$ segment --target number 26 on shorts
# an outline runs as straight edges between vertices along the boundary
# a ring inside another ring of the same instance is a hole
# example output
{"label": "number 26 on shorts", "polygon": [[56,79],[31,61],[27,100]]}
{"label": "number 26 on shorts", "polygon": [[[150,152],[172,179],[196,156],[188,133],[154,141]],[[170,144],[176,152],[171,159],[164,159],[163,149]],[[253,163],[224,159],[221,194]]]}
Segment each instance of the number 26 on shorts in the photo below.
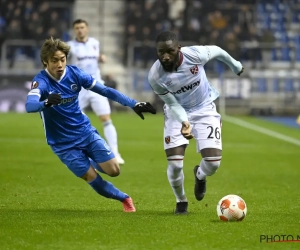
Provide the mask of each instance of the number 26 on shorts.
{"label": "number 26 on shorts", "polygon": [[209,126],[206,128],[210,131],[209,132],[207,139],[216,139],[220,140],[221,136],[220,128],[218,127]]}

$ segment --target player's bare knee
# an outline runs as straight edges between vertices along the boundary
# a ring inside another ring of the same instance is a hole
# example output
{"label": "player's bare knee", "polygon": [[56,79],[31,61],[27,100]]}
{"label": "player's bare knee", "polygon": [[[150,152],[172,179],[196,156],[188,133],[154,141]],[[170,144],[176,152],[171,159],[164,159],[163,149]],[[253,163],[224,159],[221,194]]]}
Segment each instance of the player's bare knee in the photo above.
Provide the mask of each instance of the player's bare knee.
{"label": "player's bare knee", "polygon": [[118,163],[114,162],[115,163],[112,163],[108,173],[107,174],[111,177],[116,177],[120,175],[120,168]]}
{"label": "player's bare knee", "polygon": [[187,144],[183,144],[185,145],[181,145],[177,147],[173,148],[166,149],[165,151],[167,158],[170,157],[177,155],[181,155],[184,156],[186,147],[187,147]]}
{"label": "player's bare knee", "polygon": [[118,167],[114,167],[112,170],[112,171],[110,175],[112,177],[116,177],[120,175],[120,170],[119,165]]}
{"label": "player's bare knee", "polygon": [[100,115],[99,118],[102,123],[109,122],[111,122],[111,118],[109,114],[105,115]]}
{"label": "player's bare knee", "polygon": [[111,177],[115,177],[119,175],[120,173],[120,168],[118,163],[116,159],[116,157],[105,162],[99,164],[101,168],[105,173]]}
{"label": "player's bare knee", "polygon": [[204,157],[203,159],[205,162],[206,167],[208,171],[207,170],[208,174],[207,175],[209,176],[214,174],[218,169],[220,166],[222,156],[215,156],[211,157]]}
{"label": "player's bare knee", "polygon": [[97,174],[93,167],[90,167],[89,169],[81,178],[86,181],[89,182],[93,181],[97,176]]}
{"label": "player's bare knee", "polygon": [[87,175],[88,177],[87,173],[82,176],[80,178],[86,181],[87,181]]}

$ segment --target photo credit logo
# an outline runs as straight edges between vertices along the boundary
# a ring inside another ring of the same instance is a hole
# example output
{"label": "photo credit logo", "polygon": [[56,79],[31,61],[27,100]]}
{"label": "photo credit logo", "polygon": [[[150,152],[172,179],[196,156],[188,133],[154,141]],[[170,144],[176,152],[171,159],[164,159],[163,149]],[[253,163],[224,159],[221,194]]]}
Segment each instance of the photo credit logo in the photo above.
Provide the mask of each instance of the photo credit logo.
{"label": "photo credit logo", "polygon": [[300,235],[290,235],[280,234],[282,235],[277,234],[275,235],[260,235],[260,242],[263,243],[277,243],[292,242],[296,242],[300,243]]}

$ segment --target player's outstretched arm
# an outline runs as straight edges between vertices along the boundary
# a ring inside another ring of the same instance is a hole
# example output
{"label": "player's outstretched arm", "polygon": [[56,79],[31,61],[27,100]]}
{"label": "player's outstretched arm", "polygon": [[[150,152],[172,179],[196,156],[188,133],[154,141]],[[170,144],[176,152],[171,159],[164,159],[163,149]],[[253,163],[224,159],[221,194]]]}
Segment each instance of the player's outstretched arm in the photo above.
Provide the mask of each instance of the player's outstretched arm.
{"label": "player's outstretched arm", "polygon": [[50,94],[46,100],[44,101],[40,101],[40,96],[38,95],[29,95],[27,96],[27,100],[25,106],[26,110],[28,113],[39,112],[46,108],[51,107],[51,106],[60,104],[61,100],[61,98],[60,94]]}
{"label": "player's outstretched arm", "polygon": [[43,100],[41,103],[39,100],[40,99],[39,96],[33,95],[29,95],[28,97],[27,95],[27,100],[25,106],[26,111],[29,113],[38,112],[42,111],[45,107]]}
{"label": "player's outstretched arm", "polygon": [[233,58],[224,50],[217,46],[204,46],[208,48],[210,56],[209,58],[210,60],[215,58],[223,62],[228,65],[235,74],[240,75],[241,75],[244,69],[241,63]]}
{"label": "player's outstretched arm", "polygon": [[147,112],[148,113],[156,114],[156,111],[152,105],[148,102],[138,102],[135,100],[112,88],[103,85],[98,82],[95,82],[94,86],[89,89],[92,91],[108,98],[123,105],[124,106],[128,106],[134,110],[143,120],[144,118],[143,113]]}
{"label": "player's outstretched arm", "polygon": [[133,109],[137,115],[138,115],[144,120],[143,112],[147,112],[149,113],[156,114],[156,111],[154,107],[148,102],[138,102],[133,108]]}

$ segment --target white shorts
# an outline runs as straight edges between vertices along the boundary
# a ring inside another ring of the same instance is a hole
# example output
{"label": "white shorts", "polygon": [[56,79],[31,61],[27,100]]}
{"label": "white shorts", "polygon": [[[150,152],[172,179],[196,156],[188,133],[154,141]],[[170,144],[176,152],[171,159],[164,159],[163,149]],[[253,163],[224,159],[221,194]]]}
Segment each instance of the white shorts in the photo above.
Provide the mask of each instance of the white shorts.
{"label": "white shorts", "polygon": [[83,111],[90,105],[94,113],[98,116],[103,115],[107,115],[111,114],[111,110],[110,105],[107,98],[96,93],[92,91],[82,88],[82,89],[79,94],[79,105],[81,110]]}
{"label": "white shorts", "polygon": [[[192,134],[196,140],[197,152],[199,152],[205,148],[214,148],[222,150],[221,127],[221,115],[217,112],[215,104],[211,103],[205,107],[195,111],[187,113],[189,121],[192,127]],[[184,138],[181,133],[182,124],[173,117],[169,108],[167,105],[164,105],[164,115],[165,119],[164,126],[164,150],[186,144],[189,144],[189,140]]]}

